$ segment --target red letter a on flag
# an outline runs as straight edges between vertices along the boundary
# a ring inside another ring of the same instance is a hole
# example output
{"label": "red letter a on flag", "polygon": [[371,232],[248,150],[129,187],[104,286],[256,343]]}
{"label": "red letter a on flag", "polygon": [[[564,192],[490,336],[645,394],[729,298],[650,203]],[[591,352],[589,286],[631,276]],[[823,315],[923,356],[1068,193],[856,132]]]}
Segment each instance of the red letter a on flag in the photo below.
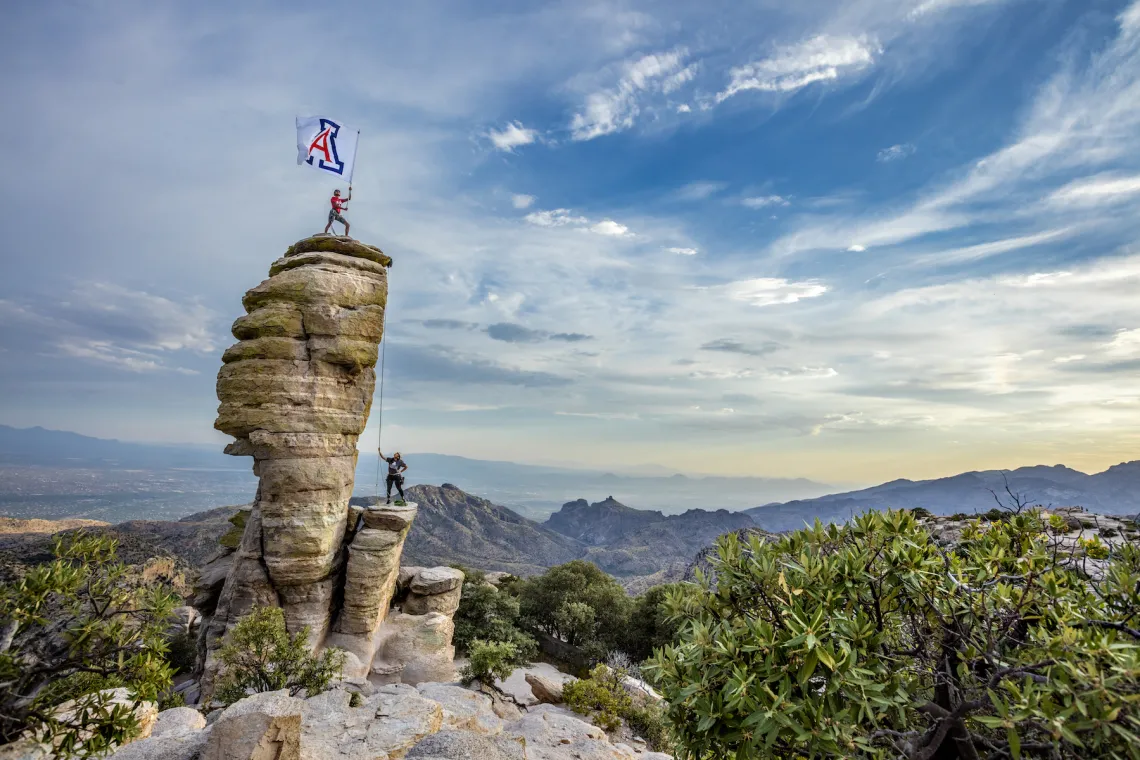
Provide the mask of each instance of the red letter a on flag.
{"label": "red letter a on flag", "polygon": [[308,151],[311,159],[314,150],[321,152],[324,156],[323,160],[329,163],[333,162],[329,147],[329,139],[331,128],[326,128],[318,134],[310,145]]}

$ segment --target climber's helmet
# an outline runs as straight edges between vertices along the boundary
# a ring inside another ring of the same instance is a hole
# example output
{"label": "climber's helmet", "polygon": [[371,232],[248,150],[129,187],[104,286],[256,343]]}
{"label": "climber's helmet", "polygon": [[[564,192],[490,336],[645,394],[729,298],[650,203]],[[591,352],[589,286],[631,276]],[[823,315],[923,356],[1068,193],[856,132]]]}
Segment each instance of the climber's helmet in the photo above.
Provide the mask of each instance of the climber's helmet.
{"label": "climber's helmet", "polygon": [[341,193],[339,189],[335,189],[333,194],[338,197]]}

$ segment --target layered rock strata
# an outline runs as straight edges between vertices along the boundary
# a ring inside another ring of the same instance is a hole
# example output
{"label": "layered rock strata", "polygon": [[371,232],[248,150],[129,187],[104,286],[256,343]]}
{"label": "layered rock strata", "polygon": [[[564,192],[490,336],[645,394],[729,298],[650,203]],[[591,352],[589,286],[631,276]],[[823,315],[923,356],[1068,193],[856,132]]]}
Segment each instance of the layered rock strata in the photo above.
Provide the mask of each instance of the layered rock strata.
{"label": "layered rock strata", "polygon": [[[290,633],[308,628],[312,648],[335,644],[350,652],[346,676],[367,676],[379,644],[378,634],[396,591],[403,543],[416,513],[415,505],[365,509],[350,506],[359,436],[365,428],[372,400],[379,343],[383,335],[389,258],[378,249],[347,238],[316,236],[298,242],[270,267],[269,278],[244,294],[246,315],[236,320],[231,331],[239,342],[225,351],[217,382],[219,405],[215,428],[236,438],[225,450],[234,456],[252,456],[259,485],[236,550],[228,557],[215,557],[199,585],[199,598],[214,609],[203,637],[203,693],[209,695],[214,668],[212,654],[229,628],[256,606],[280,606]],[[433,605],[454,612],[451,599]]]}

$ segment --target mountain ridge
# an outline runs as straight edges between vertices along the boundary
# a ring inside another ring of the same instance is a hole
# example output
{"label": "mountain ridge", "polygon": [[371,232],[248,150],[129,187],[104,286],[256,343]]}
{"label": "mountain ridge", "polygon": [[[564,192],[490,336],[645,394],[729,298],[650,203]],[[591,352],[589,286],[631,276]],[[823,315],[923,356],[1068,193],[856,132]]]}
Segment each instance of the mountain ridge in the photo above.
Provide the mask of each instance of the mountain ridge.
{"label": "mountain ridge", "polygon": [[983,512],[995,507],[1011,505],[1015,497],[1031,504],[1049,507],[1078,506],[1100,514],[1134,514],[1140,511],[1140,461],[1134,460],[1113,465],[1100,472],[1089,474],[1064,465],[1031,465],[1009,470],[977,470],[929,480],[898,479],[864,489],[784,502],[773,502],[744,510],[761,528],[774,531],[797,529],[817,518],[825,522],[843,521],[864,511],[922,507],[937,515]]}

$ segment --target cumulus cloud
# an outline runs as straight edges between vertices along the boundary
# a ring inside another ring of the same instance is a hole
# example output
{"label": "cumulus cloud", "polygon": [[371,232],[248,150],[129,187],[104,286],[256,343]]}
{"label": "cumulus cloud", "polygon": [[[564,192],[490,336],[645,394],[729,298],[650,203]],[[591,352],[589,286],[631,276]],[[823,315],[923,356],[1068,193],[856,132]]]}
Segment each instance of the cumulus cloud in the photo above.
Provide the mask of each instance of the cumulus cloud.
{"label": "cumulus cloud", "polygon": [[859,244],[851,244],[846,250],[849,252],[861,253],[866,251],[866,246]]}
{"label": "cumulus cloud", "polygon": [[572,139],[580,141],[587,140],[631,128],[642,110],[641,99],[652,94],[672,92],[693,77],[693,69],[683,66],[688,51],[681,48],[670,52],[646,55],[622,65],[620,78],[616,86],[589,94],[582,109],[573,116],[570,126]]}
{"label": "cumulus cloud", "polygon": [[522,210],[531,207],[536,199],[534,195],[518,194],[513,194],[511,197],[514,208]]}
{"label": "cumulus cloud", "polygon": [[786,207],[790,205],[790,201],[783,197],[778,195],[767,195],[769,196],[746,197],[741,200],[741,204],[749,208],[758,209],[774,206]]}
{"label": "cumulus cloud", "polygon": [[717,94],[715,100],[719,103],[741,92],[756,91],[783,93],[793,92],[816,82],[835,81],[860,74],[873,65],[881,51],[877,43],[865,37],[837,37],[821,35],[801,42],[777,49],[771,56],[730,70],[730,82],[724,90]]}
{"label": "cumulus cloud", "polygon": [[517,148],[535,143],[538,138],[538,132],[533,129],[526,128],[518,121],[508,123],[502,130],[490,130],[487,134],[495,149],[505,152],[512,152]]}
{"label": "cumulus cloud", "polygon": [[908,143],[904,144],[897,144],[880,150],[877,155],[876,160],[881,163],[887,163],[897,161],[908,157],[916,152],[916,148],[913,144]]}
{"label": "cumulus cloud", "polygon": [[730,297],[760,307],[793,303],[805,299],[819,297],[828,291],[828,287],[814,280],[795,282],[780,278],[756,278],[732,283],[724,288]]}
{"label": "cumulus cloud", "polygon": [[616,237],[624,237],[630,234],[628,227],[612,220],[606,219],[595,224],[590,227],[591,232],[607,236]]}

